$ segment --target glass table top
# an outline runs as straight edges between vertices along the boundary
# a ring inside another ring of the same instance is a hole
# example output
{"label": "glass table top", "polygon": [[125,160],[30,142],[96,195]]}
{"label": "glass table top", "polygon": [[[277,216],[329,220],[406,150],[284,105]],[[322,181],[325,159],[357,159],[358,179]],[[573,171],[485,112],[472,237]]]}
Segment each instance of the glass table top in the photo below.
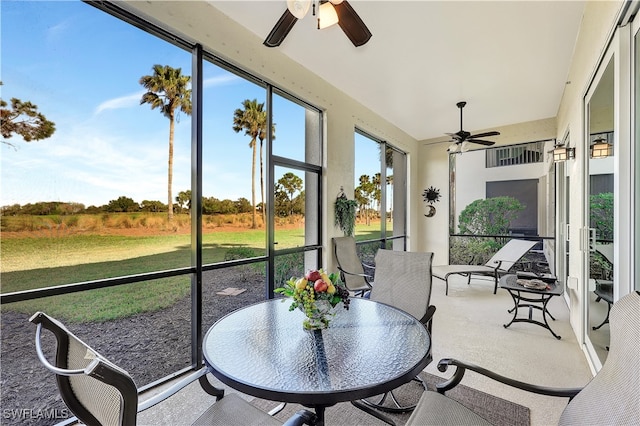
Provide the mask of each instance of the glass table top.
{"label": "glass table top", "polygon": [[237,390],[266,399],[307,404],[327,404],[375,395],[394,388],[408,381],[423,369],[429,362],[430,337],[425,327],[409,314],[390,306],[365,299],[351,298],[350,310],[343,309],[341,303],[335,307],[336,314],[327,329],[320,331],[305,331],[301,325],[305,315],[299,310],[289,311],[290,300],[275,299],[252,305],[234,312],[219,320],[206,334],[203,346],[205,361],[216,377]]}

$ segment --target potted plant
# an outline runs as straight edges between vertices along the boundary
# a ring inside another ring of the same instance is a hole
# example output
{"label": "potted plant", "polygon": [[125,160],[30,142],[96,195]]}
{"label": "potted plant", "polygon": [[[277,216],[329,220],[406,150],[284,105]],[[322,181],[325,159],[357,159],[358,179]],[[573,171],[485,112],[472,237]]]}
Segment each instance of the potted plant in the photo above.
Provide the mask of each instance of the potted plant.
{"label": "potted plant", "polygon": [[355,227],[355,223],[357,203],[355,200],[349,200],[342,190],[341,191],[336,200],[335,205],[335,225],[339,227],[343,232],[345,236],[353,236]]}

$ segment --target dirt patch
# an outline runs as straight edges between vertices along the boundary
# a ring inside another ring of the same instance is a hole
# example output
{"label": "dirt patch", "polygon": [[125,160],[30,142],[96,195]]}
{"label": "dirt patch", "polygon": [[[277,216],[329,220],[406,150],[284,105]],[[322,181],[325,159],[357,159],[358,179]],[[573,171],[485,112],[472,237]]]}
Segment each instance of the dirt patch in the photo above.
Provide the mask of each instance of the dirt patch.
{"label": "dirt patch", "polygon": [[[142,314],[114,321],[82,324],[66,324],[71,331],[103,355],[129,372],[139,387],[152,382],[181,369],[190,366],[191,360],[190,344],[191,322],[190,298],[188,297],[168,308],[158,312]],[[51,425],[62,421],[68,414],[56,387],[54,375],[43,367],[37,357],[34,344],[35,326],[27,321],[30,315],[8,311],[9,305],[1,313],[1,337],[0,406],[2,410],[1,425]],[[205,272],[203,278],[203,333],[218,319],[232,311],[264,299],[264,277],[247,265],[223,270]],[[236,296],[216,295],[229,287],[246,289]],[[53,354],[53,337],[47,333],[44,349]]]}

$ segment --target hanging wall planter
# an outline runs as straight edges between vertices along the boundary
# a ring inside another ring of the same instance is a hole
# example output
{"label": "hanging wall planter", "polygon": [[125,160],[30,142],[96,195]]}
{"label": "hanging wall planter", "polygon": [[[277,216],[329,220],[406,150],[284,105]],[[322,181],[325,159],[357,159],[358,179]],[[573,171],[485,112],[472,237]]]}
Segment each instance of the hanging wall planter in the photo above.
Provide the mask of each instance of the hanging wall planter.
{"label": "hanging wall planter", "polygon": [[349,200],[341,187],[341,188],[335,203],[335,225],[339,227],[343,232],[345,236],[353,236],[355,227],[355,223],[357,203],[355,200]]}
{"label": "hanging wall planter", "polygon": [[429,217],[433,217],[436,213],[436,208],[432,205],[436,202],[438,202],[441,196],[439,190],[432,186],[424,190],[423,194],[424,201],[429,204],[427,207],[429,212],[424,216]]}

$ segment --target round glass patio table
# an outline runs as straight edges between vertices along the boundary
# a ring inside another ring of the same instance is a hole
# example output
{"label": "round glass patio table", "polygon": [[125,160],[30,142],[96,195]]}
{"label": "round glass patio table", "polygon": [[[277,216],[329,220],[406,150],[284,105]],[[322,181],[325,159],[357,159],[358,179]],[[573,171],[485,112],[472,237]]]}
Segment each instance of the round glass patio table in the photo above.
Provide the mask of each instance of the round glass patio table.
{"label": "round glass patio table", "polygon": [[304,331],[302,324],[305,315],[299,310],[289,311],[290,299],[272,299],[242,308],[220,319],[206,333],[203,344],[203,352],[206,364],[214,376],[231,387],[246,394],[269,400],[301,404],[315,409],[320,425],[324,420],[324,408],[340,402],[352,401],[384,393],[410,381],[430,363],[430,336],[425,326],[409,314],[388,305],[366,299],[352,298],[349,310],[344,310],[341,303],[335,307],[336,314],[326,330]]}

